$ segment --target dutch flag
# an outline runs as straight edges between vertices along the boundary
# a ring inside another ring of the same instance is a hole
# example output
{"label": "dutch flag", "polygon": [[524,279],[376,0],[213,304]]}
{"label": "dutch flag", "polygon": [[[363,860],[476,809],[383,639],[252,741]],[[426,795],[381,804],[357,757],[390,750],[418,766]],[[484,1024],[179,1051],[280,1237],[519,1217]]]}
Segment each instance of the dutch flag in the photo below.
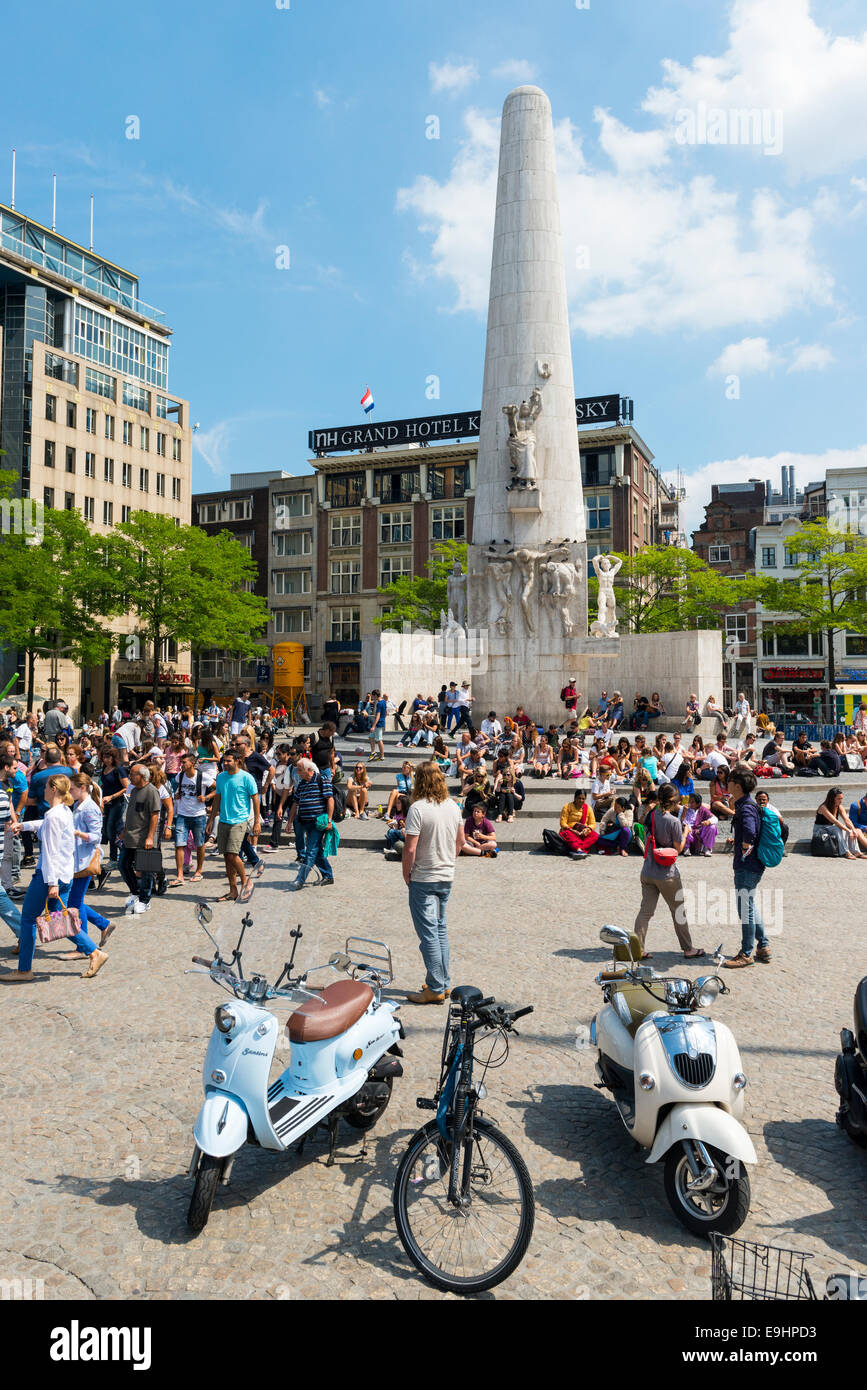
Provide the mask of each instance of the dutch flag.
{"label": "dutch flag", "polygon": [[374,398],[368,385],[360,403],[365,413],[370,414],[374,408]]}

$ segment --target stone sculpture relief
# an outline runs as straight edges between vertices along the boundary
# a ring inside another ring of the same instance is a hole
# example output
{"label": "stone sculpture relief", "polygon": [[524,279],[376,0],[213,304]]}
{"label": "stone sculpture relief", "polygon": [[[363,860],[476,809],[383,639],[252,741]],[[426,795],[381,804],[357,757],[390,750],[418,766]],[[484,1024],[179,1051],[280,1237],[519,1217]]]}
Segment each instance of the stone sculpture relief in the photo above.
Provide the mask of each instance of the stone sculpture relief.
{"label": "stone sculpture relief", "polygon": [[580,573],[570,558],[570,541],[548,542],[544,551],[524,547],[512,548],[509,542],[489,546],[484,553],[494,593],[494,606],[500,609],[493,621],[500,635],[510,634],[513,624],[512,602],[517,597],[524,628],[531,635],[535,635],[535,617],[532,604],[533,594],[537,591],[542,602],[547,604],[558,617],[565,637],[572,637],[580,626],[570,611],[570,606],[581,591]]}
{"label": "stone sculpture relief", "polygon": [[622,564],[622,559],[613,559],[606,555],[598,555],[592,558],[593,567],[599,582],[598,597],[598,618],[591,624],[590,633],[597,637],[616,637],[617,633],[616,601],[614,591],[614,580]]}
{"label": "stone sculpture relief", "polygon": [[542,410],[542,396],[536,387],[531,394],[529,401],[523,401],[520,406],[513,404],[503,406],[503,412],[507,417],[509,428],[508,447],[513,479],[506,490],[535,488],[537,484],[536,463],[536,438],[534,425]]}

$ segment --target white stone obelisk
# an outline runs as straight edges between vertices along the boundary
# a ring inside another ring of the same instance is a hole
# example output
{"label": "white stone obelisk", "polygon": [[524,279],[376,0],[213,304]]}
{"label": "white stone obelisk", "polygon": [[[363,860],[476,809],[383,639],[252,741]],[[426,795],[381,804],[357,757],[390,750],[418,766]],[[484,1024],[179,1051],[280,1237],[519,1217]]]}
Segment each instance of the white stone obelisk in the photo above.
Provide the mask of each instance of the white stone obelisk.
{"label": "white stone obelisk", "polygon": [[494,708],[501,717],[520,703],[540,722],[563,719],[559,692],[567,676],[581,677],[587,632],[585,522],[551,108],[544,91],[524,85],[507,96],[503,111],[472,542],[469,553],[468,603],[470,628],[488,630],[487,668],[472,678],[476,717]]}

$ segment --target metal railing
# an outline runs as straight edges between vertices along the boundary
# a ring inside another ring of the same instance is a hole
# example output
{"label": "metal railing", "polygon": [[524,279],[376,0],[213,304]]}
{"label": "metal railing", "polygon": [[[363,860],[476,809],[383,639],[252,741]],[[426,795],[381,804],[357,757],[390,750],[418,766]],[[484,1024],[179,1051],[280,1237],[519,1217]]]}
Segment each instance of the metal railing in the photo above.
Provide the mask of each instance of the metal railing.
{"label": "metal railing", "polygon": [[0,245],[17,255],[61,277],[146,318],[166,324],[166,312],[144,302],[137,296],[126,293],[96,277],[74,267],[70,267],[56,257],[20,240],[9,231],[1,231],[0,236]]}

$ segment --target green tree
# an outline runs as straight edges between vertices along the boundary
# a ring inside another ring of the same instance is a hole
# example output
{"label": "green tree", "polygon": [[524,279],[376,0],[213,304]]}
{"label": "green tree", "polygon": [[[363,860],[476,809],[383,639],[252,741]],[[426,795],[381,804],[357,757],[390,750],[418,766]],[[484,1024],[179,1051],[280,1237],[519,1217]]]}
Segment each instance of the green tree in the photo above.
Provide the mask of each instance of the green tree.
{"label": "green tree", "polygon": [[[632,633],[651,633],[700,628],[720,627],[721,611],[754,596],[751,580],[735,580],[716,572],[692,551],[672,546],[647,546],[632,556],[620,555],[623,563],[615,582],[615,590],[622,627]],[[588,586],[591,617],[598,593],[598,580],[591,578]]]}
{"label": "green tree", "polygon": [[440,628],[441,612],[448,610],[447,579],[457,559],[466,571],[467,547],[466,542],[447,540],[436,544],[428,562],[428,574],[424,576],[402,577],[387,586],[381,587],[377,590],[389,603],[389,611],[373,621],[382,629],[400,631],[404,623],[434,631]]}
{"label": "green tree", "polygon": [[152,667],[151,699],[157,702],[161,647],[168,638],[201,651],[210,647],[226,647],[242,655],[265,649],[254,638],[267,622],[266,600],[245,591],[246,584],[257,579],[257,567],[246,549],[226,531],[212,537],[196,526],[176,526],[172,518],[139,511],[115,529],[110,539],[113,562],[121,576],[130,609],[137,614],[139,634],[151,653]]}
{"label": "green tree", "polygon": [[106,561],[105,538],[93,534],[77,511],[44,510],[44,533],[40,541],[23,534],[4,534],[0,539],[0,639],[4,644],[25,651],[27,659],[27,706],[32,707],[34,692],[34,669],[36,657],[54,658],[67,657],[80,666],[91,666],[106,660],[116,640],[106,624],[125,610],[123,586],[116,571]]}
{"label": "green tree", "polygon": [[867,539],[856,531],[842,530],[823,517],[808,522],[784,540],[784,549],[797,565],[796,576],[790,580],[764,579],[759,582],[759,596],[765,609],[785,616],[785,622],[773,624],[781,631],[796,634],[822,634],[827,645],[829,685],[832,690],[836,684],[834,641],[838,632],[867,632]]}

